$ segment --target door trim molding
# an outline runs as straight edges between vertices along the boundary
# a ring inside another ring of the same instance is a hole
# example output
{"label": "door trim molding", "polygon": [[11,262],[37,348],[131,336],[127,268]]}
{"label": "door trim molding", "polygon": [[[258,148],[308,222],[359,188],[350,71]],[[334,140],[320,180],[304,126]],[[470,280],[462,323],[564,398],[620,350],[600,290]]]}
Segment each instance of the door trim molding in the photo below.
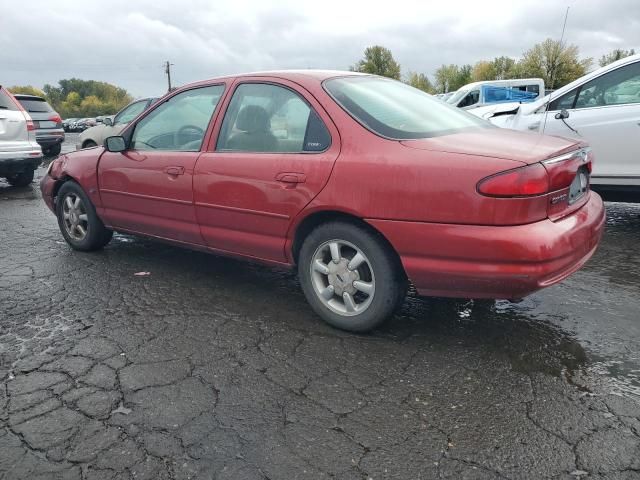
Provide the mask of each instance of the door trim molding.
{"label": "door trim molding", "polygon": [[102,193],[106,193],[115,194],[137,198],[175,203],[183,205],[193,205],[193,201],[182,200],[170,198],[153,196],[149,195],[127,192],[123,191],[101,188],[100,191]]}
{"label": "door trim molding", "polygon": [[285,220],[289,220],[290,216],[289,215],[274,213],[275,212],[260,211],[242,208],[223,205],[212,204],[201,202],[195,202],[196,207],[201,207],[222,210],[244,213],[275,218],[279,218]]}

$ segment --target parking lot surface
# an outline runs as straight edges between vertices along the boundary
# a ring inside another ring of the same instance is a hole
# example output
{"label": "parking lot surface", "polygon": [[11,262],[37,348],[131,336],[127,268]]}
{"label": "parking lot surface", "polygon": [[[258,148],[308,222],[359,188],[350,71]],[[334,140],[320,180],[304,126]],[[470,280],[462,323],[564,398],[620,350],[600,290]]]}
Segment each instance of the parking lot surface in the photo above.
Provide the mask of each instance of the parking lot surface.
{"label": "parking lot surface", "polygon": [[[323,479],[496,479],[640,479],[640,256],[640,206],[609,203],[606,235],[598,252],[585,268],[563,283],[536,294],[517,304],[410,298],[396,317],[371,335],[354,335],[331,329],[310,312],[293,274],[118,234],[104,251],[87,254],[72,251],[63,241],[53,215],[45,208],[36,187],[12,188],[0,182],[0,479]],[[73,136],[69,136],[65,148],[73,148]]]}

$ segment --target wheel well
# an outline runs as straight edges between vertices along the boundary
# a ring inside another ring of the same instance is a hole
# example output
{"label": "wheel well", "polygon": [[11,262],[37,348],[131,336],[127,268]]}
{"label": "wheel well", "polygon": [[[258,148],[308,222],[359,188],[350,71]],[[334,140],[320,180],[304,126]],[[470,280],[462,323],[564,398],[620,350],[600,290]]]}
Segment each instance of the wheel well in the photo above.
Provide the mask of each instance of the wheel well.
{"label": "wheel well", "polygon": [[96,143],[93,139],[86,139],[82,144],[82,148],[87,148],[87,144],[92,143],[90,144],[97,145],[97,141]]}
{"label": "wheel well", "polygon": [[398,268],[406,277],[406,273],[396,250],[382,233],[371,225],[360,218],[343,212],[335,211],[321,211],[308,216],[299,224],[295,231],[292,247],[292,254],[294,262],[297,264],[301,247],[304,240],[311,231],[321,224],[333,221],[342,221],[357,225],[368,231],[376,236],[384,243],[395,258]]}
{"label": "wheel well", "polygon": [[57,196],[59,191],[63,184],[69,181],[72,181],[77,183],[74,178],[71,177],[67,175],[66,175],[61,178],[56,180],[52,192],[52,197],[54,200]]}

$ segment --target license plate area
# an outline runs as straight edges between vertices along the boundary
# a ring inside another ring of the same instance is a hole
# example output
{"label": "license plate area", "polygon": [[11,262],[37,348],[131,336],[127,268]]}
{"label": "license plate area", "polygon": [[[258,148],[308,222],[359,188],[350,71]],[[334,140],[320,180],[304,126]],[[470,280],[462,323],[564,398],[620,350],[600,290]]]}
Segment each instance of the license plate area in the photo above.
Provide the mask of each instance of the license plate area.
{"label": "license plate area", "polygon": [[55,128],[57,125],[55,121],[39,121],[39,127],[42,128]]}
{"label": "license plate area", "polygon": [[588,169],[584,166],[581,166],[577,171],[576,175],[570,186],[569,193],[568,204],[571,205],[579,200],[588,192],[589,188],[589,180],[590,178]]}

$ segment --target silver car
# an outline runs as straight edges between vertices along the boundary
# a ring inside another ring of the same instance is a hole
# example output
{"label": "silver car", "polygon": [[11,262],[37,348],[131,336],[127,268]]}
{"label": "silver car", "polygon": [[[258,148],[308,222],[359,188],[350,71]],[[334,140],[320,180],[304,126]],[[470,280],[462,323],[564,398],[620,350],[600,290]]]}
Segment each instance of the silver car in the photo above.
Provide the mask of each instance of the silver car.
{"label": "silver car", "polygon": [[105,116],[103,120],[104,124],[99,124],[93,127],[86,129],[79,137],[78,143],[76,145],[76,149],[80,149],[94,147],[103,144],[106,137],[118,135],[131,121],[144,111],[158,99],[154,98],[147,98],[135,101],[125,107],[114,116],[116,117]]}
{"label": "silver car", "polygon": [[39,165],[42,159],[42,150],[36,140],[34,123],[19,102],[14,98],[10,92],[0,86],[0,177],[4,177],[12,186],[25,186],[30,184],[33,180],[35,170]]}

